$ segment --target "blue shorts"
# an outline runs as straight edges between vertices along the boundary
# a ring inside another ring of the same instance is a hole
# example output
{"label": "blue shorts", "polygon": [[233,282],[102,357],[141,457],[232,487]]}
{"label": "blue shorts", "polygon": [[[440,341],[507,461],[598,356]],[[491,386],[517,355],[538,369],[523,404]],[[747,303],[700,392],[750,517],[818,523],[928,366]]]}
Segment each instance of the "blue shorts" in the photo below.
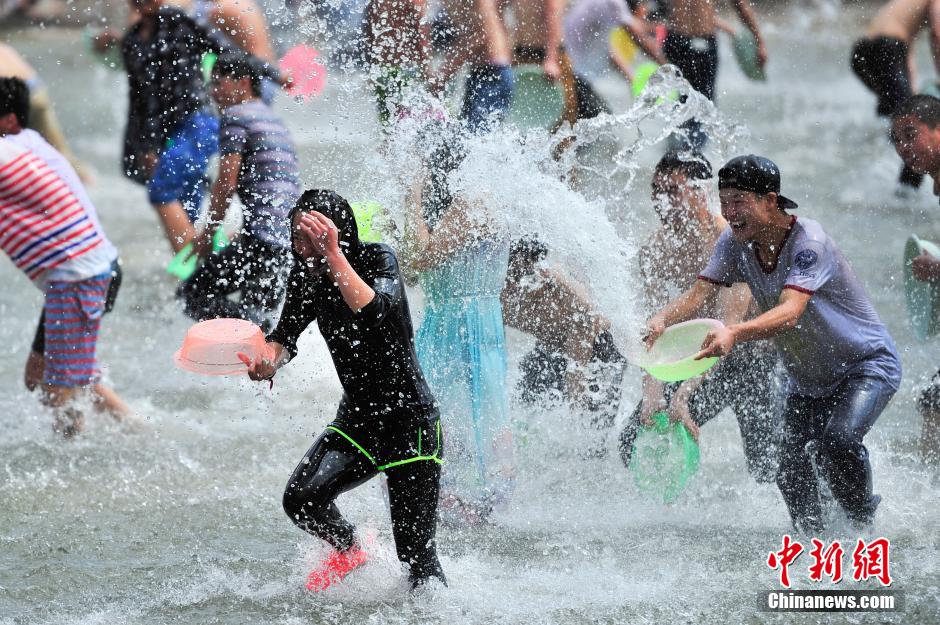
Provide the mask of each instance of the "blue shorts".
{"label": "blue shorts", "polygon": [[160,153],[157,166],[148,184],[148,194],[151,204],[164,204],[175,201],[181,202],[191,221],[195,222],[199,215],[206,184],[205,175],[210,159],[218,150],[219,120],[207,112],[196,112],[167,140],[167,147]]}
{"label": "blue shorts", "polygon": [[504,117],[511,104],[514,80],[511,68],[504,65],[484,64],[471,67],[466,79],[463,105],[461,115],[472,132],[488,131]]}

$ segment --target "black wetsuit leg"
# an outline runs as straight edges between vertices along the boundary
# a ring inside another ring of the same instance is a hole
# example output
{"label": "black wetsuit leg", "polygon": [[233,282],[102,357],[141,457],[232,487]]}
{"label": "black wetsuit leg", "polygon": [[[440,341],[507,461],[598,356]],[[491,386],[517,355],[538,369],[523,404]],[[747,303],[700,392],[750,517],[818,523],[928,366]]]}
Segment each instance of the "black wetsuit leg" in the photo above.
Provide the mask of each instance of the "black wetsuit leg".
{"label": "black wetsuit leg", "polygon": [[[879,98],[876,111],[879,116],[890,116],[906,100],[913,94],[908,65],[908,45],[900,39],[884,37],[858,39],[852,51],[851,64],[854,74]],[[922,184],[923,176],[904,165],[899,177],[899,183],[917,188]]]}
{"label": "black wetsuit leg", "polygon": [[[804,532],[821,531],[824,525],[817,477],[812,465],[813,453],[821,476],[825,479],[833,495],[853,522],[864,526],[872,522],[880,497],[873,494],[872,473],[867,450],[862,441],[895,392],[881,380],[869,377],[856,377],[845,380],[830,397],[822,398],[790,396],[784,418],[784,432],[777,482],[796,528]],[[806,446],[814,440],[812,453]]]}
{"label": "black wetsuit leg", "polygon": [[409,578],[413,587],[433,577],[447,583],[436,550],[436,529],[441,467],[438,463],[424,460],[398,466],[386,470],[392,526],[398,557],[409,569]]}
{"label": "black wetsuit leg", "polygon": [[[220,251],[210,254],[192,276],[178,287],[177,295],[184,301],[186,314],[198,321],[216,318],[236,318],[248,320],[259,325],[267,332],[273,324],[273,316],[283,298],[286,286],[286,274],[292,263],[289,250],[276,248],[249,236],[242,236]],[[242,301],[232,301],[228,296],[240,292]]]}
{"label": "black wetsuit leg", "polygon": [[290,477],[283,496],[283,506],[286,513],[296,525],[305,531],[324,540],[337,550],[347,550],[355,544],[354,526],[343,517],[334,502],[337,496],[362,484],[377,474],[376,466],[337,433],[328,430],[317,439],[307,452]]}

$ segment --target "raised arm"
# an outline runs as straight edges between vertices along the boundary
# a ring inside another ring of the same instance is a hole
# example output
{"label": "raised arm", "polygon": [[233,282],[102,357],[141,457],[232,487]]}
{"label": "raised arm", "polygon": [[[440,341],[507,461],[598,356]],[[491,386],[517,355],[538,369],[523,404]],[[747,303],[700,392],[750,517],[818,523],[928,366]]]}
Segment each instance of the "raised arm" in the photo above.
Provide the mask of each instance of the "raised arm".
{"label": "raised arm", "polygon": [[205,257],[212,252],[214,235],[224,222],[227,211],[237,190],[237,183],[242,161],[242,156],[240,152],[223,154],[220,160],[219,171],[219,176],[213,184],[205,229],[197,236],[193,248],[193,253],[201,257]]}

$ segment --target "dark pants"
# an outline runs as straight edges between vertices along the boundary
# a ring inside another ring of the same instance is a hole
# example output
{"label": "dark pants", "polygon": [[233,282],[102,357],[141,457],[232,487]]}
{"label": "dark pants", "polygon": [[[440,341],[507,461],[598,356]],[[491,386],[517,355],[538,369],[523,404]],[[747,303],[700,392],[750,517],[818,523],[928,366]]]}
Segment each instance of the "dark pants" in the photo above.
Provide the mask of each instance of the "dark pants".
{"label": "dark pants", "polygon": [[[707,37],[690,37],[669,31],[664,42],[663,52],[669,62],[679,68],[684,78],[690,83],[691,87],[714,102],[718,63],[717,39],[713,36]],[[703,131],[699,120],[693,119],[680,126],[686,131],[687,139],[683,148],[702,149],[708,138]]]}
{"label": "dark pants", "polygon": [[[351,548],[356,542],[354,526],[342,516],[335,503],[337,496],[366,482],[380,471],[373,458],[368,457],[339,433],[329,429],[315,441],[293,473],[286,487],[283,499],[284,510],[298,527],[330,544],[334,548],[341,551]],[[409,566],[409,577],[413,587],[432,577],[446,581],[436,553],[435,537],[441,466],[433,460],[420,460],[384,469],[387,479],[393,533],[399,560]],[[422,429],[425,442],[436,440],[433,424]]]}
{"label": "dark pants", "polygon": [[[112,264],[111,269],[111,278],[106,296],[104,312],[109,313],[113,310],[122,281],[123,274],[121,266],[120,259],[116,259]],[[45,350],[45,309],[43,309],[31,347],[32,351],[42,354]]]}
{"label": "dark pants", "polygon": [[[877,112],[878,116],[891,116],[901,104],[913,95],[908,66],[908,45],[903,41],[895,38],[877,37],[870,39],[864,38],[857,41],[852,51],[851,66],[855,74],[878,97]],[[915,187],[919,187],[924,177],[905,166],[902,170],[899,179],[900,183]]]}
{"label": "dark pants", "polygon": [[850,377],[841,383],[831,396],[821,398],[793,395],[789,397],[783,419],[783,434],[777,483],[797,530],[808,533],[823,531],[825,525],[819,488],[818,477],[826,481],[833,496],[854,523],[864,526],[872,522],[880,497],[873,494],[872,475],[868,452],[862,441],[896,391],[881,379],[870,377]]}
{"label": "dark pants", "polygon": [[464,96],[461,115],[471,132],[483,132],[489,130],[501,121],[510,107],[514,80],[511,68],[507,66],[488,64],[472,66],[466,79]]}
{"label": "dark pants", "polygon": [[[286,276],[292,262],[289,249],[275,247],[245,234],[221,250],[210,254],[192,276],[178,287],[177,295],[184,301],[186,314],[198,321],[217,318],[239,318],[258,324],[266,331],[270,330],[286,289]],[[239,301],[234,301],[228,297],[237,293],[241,295]]]}
{"label": "dark pants", "polygon": [[[754,342],[741,345],[724,358],[691,396],[689,406],[692,419],[697,425],[702,426],[717,416],[726,408],[732,409],[738,421],[747,468],[752,477],[759,482],[772,483],[777,473],[778,458],[779,416],[782,394],[777,389],[775,368],[777,360],[776,352],[770,345]],[[625,466],[629,466],[632,456],[633,444],[640,427],[641,404],[639,404],[621,432],[619,439],[620,454]],[[666,385],[664,399],[668,403],[679,386],[679,383]]]}

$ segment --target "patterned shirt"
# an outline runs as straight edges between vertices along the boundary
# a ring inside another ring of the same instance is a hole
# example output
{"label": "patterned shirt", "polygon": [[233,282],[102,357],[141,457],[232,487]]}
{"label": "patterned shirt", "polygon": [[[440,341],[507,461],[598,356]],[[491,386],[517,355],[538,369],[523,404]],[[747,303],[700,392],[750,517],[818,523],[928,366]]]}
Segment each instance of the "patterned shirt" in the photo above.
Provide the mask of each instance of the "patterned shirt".
{"label": "patterned shirt", "polygon": [[74,172],[61,156],[34,131],[25,130],[18,134],[0,138],[0,247],[23,272],[41,288],[47,280],[76,281],[96,276],[108,270],[117,253],[104,234],[94,208]]}
{"label": "patterned shirt", "polygon": [[220,151],[222,155],[238,153],[242,155],[242,162],[238,177],[238,194],[243,207],[245,230],[257,239],[280,248],[285,248],[291,245],[287,215],[301,193],[298,162],[293,142],[287,129],[271,108],[258,98],[223,110],[220,134]]}

